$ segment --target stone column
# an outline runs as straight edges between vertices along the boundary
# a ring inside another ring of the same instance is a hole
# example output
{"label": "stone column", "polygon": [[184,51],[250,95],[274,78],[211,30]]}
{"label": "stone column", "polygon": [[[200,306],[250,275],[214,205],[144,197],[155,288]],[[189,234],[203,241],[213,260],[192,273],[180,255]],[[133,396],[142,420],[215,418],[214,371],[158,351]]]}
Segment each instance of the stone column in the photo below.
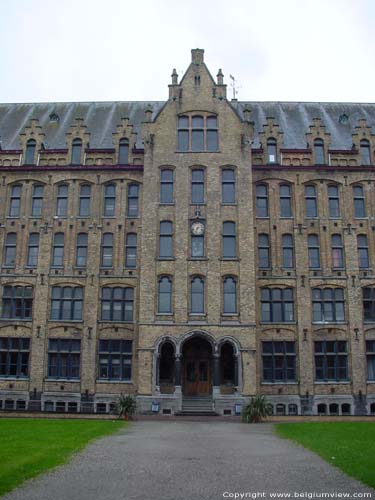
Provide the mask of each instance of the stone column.
{"label": "stone column", "polygon": [[214,354],[213,359],[213,396],[219,396],[220,394],[220,355],[218,354]]}

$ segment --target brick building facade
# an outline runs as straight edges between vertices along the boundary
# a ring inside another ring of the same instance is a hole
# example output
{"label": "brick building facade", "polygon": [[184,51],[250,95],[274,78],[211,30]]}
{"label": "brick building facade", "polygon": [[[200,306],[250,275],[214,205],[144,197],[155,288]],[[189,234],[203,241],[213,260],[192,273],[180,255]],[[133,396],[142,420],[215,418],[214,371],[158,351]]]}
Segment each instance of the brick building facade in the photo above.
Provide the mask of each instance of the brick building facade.
{"label": "brick building facade", "polygon": [[375,414],[375,135],[375,106],[371,104],[238,102],[228,100],[221,70],[214,81],[203,60],[203,50],[195,49],[188,70],[180,81],[174,69],[167,102],[60,103],[0,105],[0,246],[1,250],[0,371],[0,408],[56,411],[109,412],[119,393],[136,394],[140,413],[157,409],[164,414],[200,407],[231,415],[253,394],[266,394],[276,414]]}

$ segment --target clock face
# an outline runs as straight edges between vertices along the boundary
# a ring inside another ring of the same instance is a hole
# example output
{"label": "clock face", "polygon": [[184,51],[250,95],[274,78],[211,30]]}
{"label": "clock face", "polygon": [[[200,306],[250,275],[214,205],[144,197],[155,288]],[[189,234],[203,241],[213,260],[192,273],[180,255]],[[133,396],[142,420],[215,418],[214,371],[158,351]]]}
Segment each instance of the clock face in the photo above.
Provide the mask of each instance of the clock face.
{"label": "clock face", "polygon": [[202,235],[204,232],[204,227],[203,223],[199,222],[194,222],[191,227],[192,234],[197,235]]}

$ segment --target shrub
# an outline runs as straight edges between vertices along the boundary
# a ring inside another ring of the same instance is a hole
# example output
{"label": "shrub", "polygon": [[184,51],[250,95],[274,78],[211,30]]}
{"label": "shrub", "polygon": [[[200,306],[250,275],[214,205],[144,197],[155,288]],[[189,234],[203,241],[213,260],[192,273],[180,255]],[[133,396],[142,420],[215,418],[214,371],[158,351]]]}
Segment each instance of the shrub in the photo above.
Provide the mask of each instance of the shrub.
{"label": "shrub", "polygon": [[134,414],[136,410],[136,401],[134,397],[130,395],[125,395],[121,394],[116,404],[116,413],[118,414],[119,418],[123,418],[127,420],[131,419],[131,418]]}
{"label": "shrub", "polygon": [[243,408],[242,413],[242,421],[245,423],[255,423],[259,422],[264,418],[272,414],[272,405],[268,402],[264,396],[259,396],[259,395],[251,398],[248,404]]}

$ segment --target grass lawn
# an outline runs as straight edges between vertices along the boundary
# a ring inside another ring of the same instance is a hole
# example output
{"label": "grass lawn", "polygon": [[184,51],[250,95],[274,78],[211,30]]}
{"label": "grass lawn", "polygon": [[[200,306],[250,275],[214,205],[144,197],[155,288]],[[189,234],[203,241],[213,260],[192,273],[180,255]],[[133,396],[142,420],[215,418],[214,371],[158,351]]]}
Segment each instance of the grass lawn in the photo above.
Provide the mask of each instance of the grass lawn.
{"label": "grass lawn", "polygon": [[336,466],[349,475],[372,487],[375,487],[375,422],[347,422],[331,423],[306,423],[276,424],[276,431],[279,436],[293,440],[319,455],[331,464]]}
{"label": "grass lawn", "polygon": [[21,419],[6,419],[0,418],[0,495],[9,491],[24,481],[65,462],[74,453],[85,447],[90,440],[113,433],[126,424],[122,421],[73,420]]}

